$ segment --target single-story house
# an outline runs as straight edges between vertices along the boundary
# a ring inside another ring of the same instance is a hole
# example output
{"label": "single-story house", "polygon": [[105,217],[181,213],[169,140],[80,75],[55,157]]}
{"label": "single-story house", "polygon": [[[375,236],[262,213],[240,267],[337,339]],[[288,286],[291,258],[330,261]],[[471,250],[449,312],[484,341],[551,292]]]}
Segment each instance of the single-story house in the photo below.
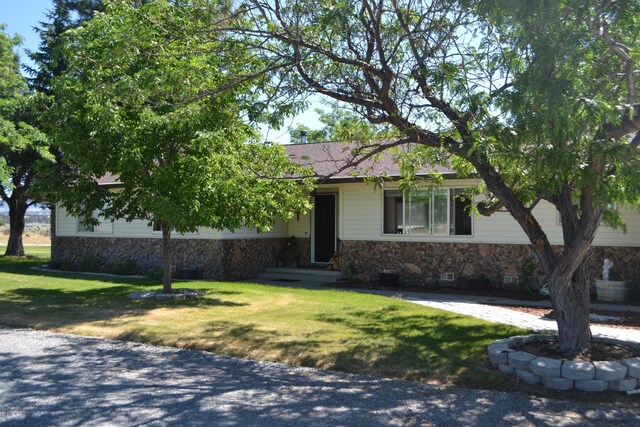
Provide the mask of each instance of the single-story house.
{"label": "single-story house", "polygon": [[[375,163],[367,161],[356,168],[347,166],[352,152],[343,143],[311,143],[286,146],[287,153],[298,163],[312,165],[318,175],[329,177],[320,182],[312,196],[314,207],[311,212],[296,215],[291,221],[278,221],[270,232],[259,233],[252,229],[226,230],[199,229],[198,233],[174,236],[174,265],[179,269],[197,269],[202,277],[216,279],[240,279],[252,277],[267,267],[293,263],[298,266],[325,265],[338,250],[342,276],[373,282],[383,270],[395,270],[404,283],[414,286],[484,277],[490,278],[492,283],[513,287],[535,263],[526,236],[507,211],[498,212],[489,217],[477,216],[466,210],[469,202],[458,197],[464,189],[477,183],[474,179],[459,179],[444,167],[437,169],[445,178],[442,185],[411,192],[401,192],[397,180],[400,171],[388,154]],[[144,271],[161,266],[161,233],[146,221],[105,221],[90,229],[82,226],[78,219],[67,215],[63,208],[57,206],[53,222],[52,257],[56,262],[77,263],[84,257],[92,257],[103,271],[111,269],[118,263],[131,259]],[[604,257],[614,261],[614,273],[626,280],[637,280],[640,276],[640,216],[635,210],[618,207],[627,222],[627,233],[601,225],[594,242],[593,273],[599,272]],[[541,201],[534,211],[553,245],[562,245],[562,234],[558,213],[552,205]],[[382,188],[364,180],[365,175],[387,176]],[[104,177],[100,184],[113,185],[118,180],[113,177]]]}

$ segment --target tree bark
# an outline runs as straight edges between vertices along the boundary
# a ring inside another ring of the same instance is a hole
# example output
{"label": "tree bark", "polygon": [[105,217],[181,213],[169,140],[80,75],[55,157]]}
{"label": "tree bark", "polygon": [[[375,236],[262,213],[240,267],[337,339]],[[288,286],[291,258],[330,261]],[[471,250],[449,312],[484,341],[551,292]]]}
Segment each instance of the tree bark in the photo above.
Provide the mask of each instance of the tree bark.
{"label": "tree bark", "polygon": [[559,345],[557,351],[564,356],[571,357],[587,352],[591,344],[590,317],[590,285],[592,278],[590,271],[591,252],[582,259],[575,259],[580,263],[572,277],[567,277],[559,271],[555,272],[550,281],[551,299],[558,327]]}
{"label": "tree bark", "polygon": [[57,257],[58,249],[58,244],[56,224],[57,224],[56,215],[57,215],[56,208],[55,204],[51,204],[50,209],[50,238],[51,242],[50,251],[51,261],[53,262],[58,261]]}
{"label": "tree bark", "polygon": [[25,215],[29,204],[20,197],[10,199],[8,202],[9,210],[10,234],[5,254],[5,256],[24,256],[23,234],[25,227]]}
{"label": "tree bark", "polygon": [[172,266],[172,257],[171,234],[172,227],[162,223],[161,227],[163,236],[163,293],[172,293],[172,284],[171,280]]}

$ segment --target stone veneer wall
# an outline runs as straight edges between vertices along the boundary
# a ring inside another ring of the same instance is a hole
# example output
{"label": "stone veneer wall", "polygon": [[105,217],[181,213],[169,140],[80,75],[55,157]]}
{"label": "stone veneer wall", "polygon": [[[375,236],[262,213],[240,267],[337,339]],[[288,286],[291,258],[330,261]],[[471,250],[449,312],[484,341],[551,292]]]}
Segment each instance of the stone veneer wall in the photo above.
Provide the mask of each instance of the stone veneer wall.
{"label": "stone veneer wall", "polygon": [[[52,261],[77,265],[85,257],[93,257],[98,263],[97,270],[101,272],[112,272],[116,264],[131,259],[136,261],[142,272],[147,272],[156,268],[162,268],[162,239],[135,238],[81,237],[64,237],[56,236],[54,242],[55,251],[52,250]],[[217,240],[173,239],[173,263],[177,269],[192,269],[197,268],[202,278],[212,279],[223,279],[223,250],[221,241]]]}
{"label": "stone veneer wall", "polygon": [[[495,285],[502,285],[505,275],[522,275],[524,264],[534,262],[535,268],[533,280],[539,287],[545,282],[535,260],[529,245],[458,243],[441,243],[343,240],[340,246],[342,274],[347,276],[355,273],[357,279],[366,282],[378,280],[378,274],[385,269],[394,270],[399,273],[402,284],[419,287],[432,285],[437,282],[441,273],[450,272],[454,273],[456,278],[455,284],[461,285],[464,279],[486,277]],[[613,273],[624,280],[635,282],[640,280],[640,248],[618,247],[594,247],[591,262],[595,278],[600,276],[603,258],[610,258],[614,263]]]}
{"label": "stone veneer wall", "polygon": [[296,262],[297,266],[304,267],[311,265],[311,255],[310,238],[301,238],[295,237],[296,253]]}
{"label": "stone veneer wall", "polygon": [[[236,280],[254,277],[267,267],[286,264],[287,237],[259,239],[209,240],[201,239],[172,239],[174,255],[173,262],[177,269],[197,269],[202,278]],[[147,272],[153,269],[162,267],[162,239],[90,237],[57,237],[53,238],[53,261],[74,265],[80,264],[84,258],[90,257],[98,262],[97,271],[104,272],[112,272],[117,263],[132,259],[136,261],[142,272]],[[295,250],[292,256],[297,260],[297,265],[308,265],[308,239],[296,239]]]}
{"label": "stone veneer wall", "polygon": [[223,267],[225,278],[231,280],[247,279],[255,276],[267,267],[281,264],[287,242],[287,238],[266,238],[264,239],[244,239],[222,240],[223,255]]}

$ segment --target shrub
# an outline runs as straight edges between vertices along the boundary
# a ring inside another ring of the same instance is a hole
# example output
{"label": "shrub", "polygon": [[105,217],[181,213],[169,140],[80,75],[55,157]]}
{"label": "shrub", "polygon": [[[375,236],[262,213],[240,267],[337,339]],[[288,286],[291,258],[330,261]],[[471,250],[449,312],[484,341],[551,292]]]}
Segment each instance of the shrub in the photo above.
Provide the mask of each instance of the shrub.
{"label": "shrub", "polygon": [[114,266],[114,270],[115,274],[122,275],[133,275],[139,273],[139,266],[137,261],[130,258],[123,261],[117,262]]}
{"label": "shrub", "polygon": [[79,271],[84,272],[97,272],[101,264],[101,260],[96,256],[91,254],[87,254],[82,256],[78,259],[78,267]]}
{"label": "shrub", "polygon": [[146,276],[150,278],[158,279],[163,277],[164,271],[162,267],[157,267],[149,269],[146,273]]}
{"label": "shrub", "polygon": [[60,265],[59,269],[63,271],[78,271],[78,266],[75,264],[69,261],[63,261]]}

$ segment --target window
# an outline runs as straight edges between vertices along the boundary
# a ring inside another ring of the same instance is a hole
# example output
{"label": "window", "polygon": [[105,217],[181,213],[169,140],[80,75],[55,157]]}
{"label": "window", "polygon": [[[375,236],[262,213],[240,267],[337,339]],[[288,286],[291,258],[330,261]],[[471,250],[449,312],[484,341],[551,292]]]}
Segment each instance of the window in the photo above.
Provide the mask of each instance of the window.
{"label": "window", "polygon": [[[94,228],[96,228],[92,225],[85,225],[84,222],[86,218],[86,216],[80,216],[82,217],[78,217],[77,227],[77,231],[81,233],[92,232],[94,232]],[[96,218],[97,217],[93,214],[92,213],[92,217]]]}
{"label": "window", "polygon": [[464,189],[436,188],[438,189],[424,189],[404,192],[399,190],[384,190],[383,215],[384,226],[382,231],[386,234],[441,235],[472,235],[472,223],[468,208],[471,202],[463,196]]}
{"label": "window", "polygon": [[99,211],[95,210],[97,211],[92,212],[91,217],[99,220],[99,224],[95,226],[88,226],[83,224],[84,217],[79,217],[77,221],[77,233],[87,233],[108,234],[113,233],[113,221],[106,221],[99,216]]}

